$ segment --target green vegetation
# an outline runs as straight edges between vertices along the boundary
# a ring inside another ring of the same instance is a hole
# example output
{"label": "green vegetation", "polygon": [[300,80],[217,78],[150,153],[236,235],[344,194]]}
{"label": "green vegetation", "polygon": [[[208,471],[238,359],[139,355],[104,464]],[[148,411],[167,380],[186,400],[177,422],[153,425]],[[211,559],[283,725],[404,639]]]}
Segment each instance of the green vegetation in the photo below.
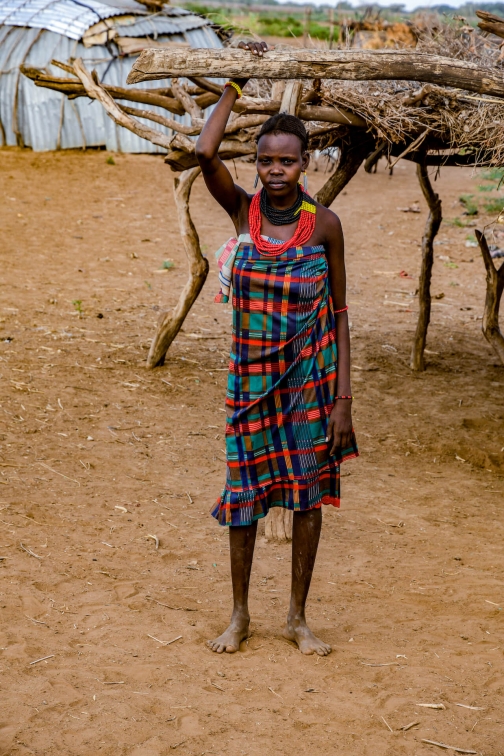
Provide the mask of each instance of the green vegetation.
{"label": "green vegetation", "polygon": [[113,157],[114,156],[109,156],[106,160],[106,164],[111,165],[116,165],[115,161]]}
{"label": "green vegetation", "polygon": [[473,202],[474,195],[463,195],[459,197],[459,200],[465,208],[465,214],[470,216],[478,214],[478,205]]}
{"label": "green vegetation", "polygon": [[[306,31],[312,38],[329,41],[331,35],[330,14],[334,12],[334,18],[338,21],[354,19],[378,19],[390,22],[414,22],[418,13],[426,10],[426,5],[419,2],[417,9],[409,12],[402,3],[390,3],[387,7],[372,3],[355,8],[345,0],[341,0],[333,9],[328,5],[318,5],[308,6],[311,12],[307,23],[304,6],[284,4],[276,0],[261,0],[260,5],[251,0],[234,0],[229,6],[224,2],[211,5],[208,0],[204,0],[201,4],[195,0],[189,0],[182,4],[187,10],[204,16],[225,30],[242,35],[253,35],[268,37],[301,37]],[[429,13],[438,13],[445,23],[476,25],[478,20],[475,15],[475,7],[486,9],[493,13],[504,15],[504,3],[479,3],[476,7],[471,2],[457,8],[448,4],[429,6]],[[339,26],[334,26],[334,42],[338,39]]]}
{"label": "green vegetation", "polygon": [[483,171],[481,175],[485,180],[490,181],[501,182],[504,177],[504,168],[493,167]]}
{"label": "green vegetation", "polygon": [[483,192],[488,192],[492,191],[496,188],[495,185],[491,184],[486,184],[484,185],[478,185],[478,191]]}
{"label": "green vegetation", "polygon": [[82,317],[83,313],[82,304],[82,300],[73,300],[72,303],[75,309],[79,314],[79,317]]}
{"label": "green vegetation", "polygon": [[[226,30],[231,30],[238,34],[252,34],[262,37],[302,37],[306,29],[311,38],[329,41],[331,33],[328,9],[313,7],[307,27],[303,7],[298,11],[291,6],[285,11],[273,2],[265,4],[276,5],[275,10],[269,11],[263,10],[259,13],[247,10],[247,2],[243,8],[220,6],[211,6],[190,2],[183,5],[186,9],[206,17]],[[337,41],[339,34],[339,29],[335,25],[332,38]]]}
{"label": "green vegetation", "polygon": [[504,208],[504,198],[496,198],[491,200],[483,205],[486,212],[492,214],[496,213],[500,215]]}
{"label": "green vegetation", "polygon": [[448,219],[443,221],[447,225],[463,228],[467,227],[471,222],[468,223],[463,221],[458,217],[453,218],[455,219]]}

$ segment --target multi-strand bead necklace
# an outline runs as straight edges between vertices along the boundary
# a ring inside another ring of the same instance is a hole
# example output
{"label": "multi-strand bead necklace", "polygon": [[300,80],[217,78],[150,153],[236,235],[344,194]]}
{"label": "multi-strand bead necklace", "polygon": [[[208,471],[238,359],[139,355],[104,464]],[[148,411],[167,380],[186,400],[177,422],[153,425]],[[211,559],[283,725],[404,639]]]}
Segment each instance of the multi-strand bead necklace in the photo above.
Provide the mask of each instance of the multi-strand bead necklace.
{"label": "multi-strand bead necklace", "polygon": [[[278,256],[284,253],[288,248],[301,246],[307,242],[313,234],[315,228],[316,212],[316,206],[306,192],[300,186],[298,198],[292,207],[285,210],[278,210],[272,207],[264,189],[255,194],[251,202],[249,210],[249,223],[251,240],[261,254],[272,256]],[[274,225],[285,225],[295,222],[299,216],[299,221],[294,234],[291,238],[282,244],[278,244],[270,242],[261,236],[261,229],[262,213]]]}

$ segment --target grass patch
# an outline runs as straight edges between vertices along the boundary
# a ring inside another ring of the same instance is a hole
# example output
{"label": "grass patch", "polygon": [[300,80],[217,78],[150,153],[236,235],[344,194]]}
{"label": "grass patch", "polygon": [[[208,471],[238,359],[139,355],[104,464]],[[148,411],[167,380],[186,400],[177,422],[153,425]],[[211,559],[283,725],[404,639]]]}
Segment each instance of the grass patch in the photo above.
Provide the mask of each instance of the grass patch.
{"label": "grass patch", "polygon": [[478,205],[474,201],[474,195],[460,195],[459,200],[465,209],[465,214],[470,216],[478,214]]}
{"label": "grass patch", "polygon": [[[234,30],[238,34],[250,35],[251,32],[261,36],[272,36],[289,38],[302,36],[305,29],[304,12],[287,14],[281,12],[277,10],[270,12],[264,10],[260,13],[248,11],[245,4],[242,9],[233,11],[232,9],[223,7],[213,7],[193,2],[187,2],[182,5],[189,11],[206,17],[210,20],[226,29]],[[314,39],[329,40],[330,36],[330,25],[326,23],[327,13],[315,11],[312,15],[308,30],[309,35]],[[334,42],[339,39],[339,29],[335,26],[333,34]]]}
{"label": "grass patch", "polygon": [[[260,14],[257,19],[259,35],[283,37],[302,37],[304,30],[304,24],[303,20],[292,15],[283,18],[276,15],[268,15]],[[330,34],[330,27],[319,23],[315,21],[311,21],[309,25],[308,32],[311,37],[316,39],[329,40]],[[334,28],[334,40],[337,41],[338,37],[338,29]]]}
{"label": "grass patch", "polygon": [[504,169],[495,167],[496,168],[491,168],[482,172],[482,177],[486,180],[499,182],[503,180],[504,176]]}
{"label": "grass patch", "polygon": [[457,217],[453,219],[445,219],[444,222],[446,225],[464,228],[468,225],[458,217]]}
{"label": "grass patch", "polygon": [[484,208],[486,212],[492,214],[496,214],[494,213],[500,214],[504,208],[504,198],[497,198],[484,203]]}
{"label": "grass patch", "polygon": [[492,184],[486,184],[484,185],[478,185],[478,191],[483,192],[488,192],[492,191],[497,188]]}

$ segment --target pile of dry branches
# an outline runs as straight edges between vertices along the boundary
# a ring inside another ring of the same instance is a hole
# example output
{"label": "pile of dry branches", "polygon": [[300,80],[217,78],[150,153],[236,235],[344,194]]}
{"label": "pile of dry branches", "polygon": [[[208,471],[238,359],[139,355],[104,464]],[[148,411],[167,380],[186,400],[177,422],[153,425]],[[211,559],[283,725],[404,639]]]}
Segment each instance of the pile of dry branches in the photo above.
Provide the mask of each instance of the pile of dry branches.
{"label": "pile of dry branches", "polygon": [[[297,115],[308,123],[312,148],[322,149],[348,142],[350,131],[356,128],[364,131],[376,145],[385,143],[381,152],[396,157],[407,149],[411,159],[416,159],[420,147],[427,153],[441,154],[440,161],[455,164],[500,165],[504,164],[504,101],[498,87],[494,89],[498,96],[478,93],[477,88],[449,87],[433,83],[421,84],[413,80],[380,80],[348,81],[315,78],[303,82],[296,108]],[[168,88],[139,89],[101,86],[94,75],[94,84],[109,94],[122,114],[121,124],[169,151],[167,161],[177,172],[195,166],[194,141],[190,137],[198,136],[203,125],[205,109],[216,102],[223,89],[199,75],[184,85],[176,78]],[[460,22],[456,24],[419,28],[417,51],[478,66],[479,70],[493,76],[504,71],[499,42]],[[255,154],[255,135],[263,121],[281,108],[283,90],[277,81],[255,79],[248,84],[246,96],[236,104],[234,119],[228,125],[221,154],[228,158]],[[53,62],[74,77],[58,78],[36,69],[24,68],[22,72],[38,85],[56,89],[70,97],[89,96],[89,92],[72,65]],[[170,136],[141,127],[144,120],[167,127],[173,132]],[[149,106],[141,109],[125,105],[127,101]],[[166,116],[150,110],[152,106],[168,111]],[[189,116],[184,122],[171,116]],[[136,80],[156,77],[136,75]]]}

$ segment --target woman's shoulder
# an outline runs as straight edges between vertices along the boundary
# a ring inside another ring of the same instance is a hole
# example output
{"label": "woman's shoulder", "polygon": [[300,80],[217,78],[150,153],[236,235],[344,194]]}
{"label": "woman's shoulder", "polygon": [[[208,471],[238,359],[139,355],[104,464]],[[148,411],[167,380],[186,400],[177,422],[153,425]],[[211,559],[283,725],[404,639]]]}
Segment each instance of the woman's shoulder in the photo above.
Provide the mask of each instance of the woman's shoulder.
{"label": "woman's shoulder", "polygon": [[314,202],[317,212],[317,231],[328,240],[336,234],[342,234],[342,227],[341,222],[337,214],[328,208],[315,201]]}

